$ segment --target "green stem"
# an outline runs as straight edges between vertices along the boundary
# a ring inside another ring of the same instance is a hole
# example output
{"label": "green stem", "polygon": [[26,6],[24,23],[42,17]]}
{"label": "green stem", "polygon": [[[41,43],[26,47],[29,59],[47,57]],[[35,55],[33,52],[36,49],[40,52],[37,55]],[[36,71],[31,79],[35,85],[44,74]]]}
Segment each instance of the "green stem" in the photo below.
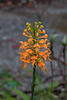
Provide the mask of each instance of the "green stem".
{"label": "green stem", "polygon": [[[53,63],[51,61],[51,93],[53,90]],[[53,44],[51,42],[51,53],[52,51],[51,55],[51,59],[52,59],[53,53]],[[51,100],[52,100],[52,96],[51,95]]]}
{"label": "green stem", "polygon": [[[66,65],[64,63],[64,100],[67,100],[66,93],[66,87],[67,89],[66,84]],[[66,52],[66,46],[64,46],[63,50],[64,62],[66,62],[66,54],[65,56]]]}
{"label": "green stem", "polygon": [[[33,76],[32,89],[32,95],[31,100],[34,100],[34,94],[35,82],[35,75],[36,65],[34,64],[33,72]],[[34,40],[36,37],[35,30],[36,28],[34,24],[33,27],[33,38]],[[35,41],[33,40],[33,46],[35,43]],[[35,50],[34,51],[35,53]]]}
{"label": "green stem", "polygon": [[34,100],[34,94],[35,82],[35,75],[36,65],[34,65],[33,72],[33,77],[32,88],[32,95],[31,100]]}

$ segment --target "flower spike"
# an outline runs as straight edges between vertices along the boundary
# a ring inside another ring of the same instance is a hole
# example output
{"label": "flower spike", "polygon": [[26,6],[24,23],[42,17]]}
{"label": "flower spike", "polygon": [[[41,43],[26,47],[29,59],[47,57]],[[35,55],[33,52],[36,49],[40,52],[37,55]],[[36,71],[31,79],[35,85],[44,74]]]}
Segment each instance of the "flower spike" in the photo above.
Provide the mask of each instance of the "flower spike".
{"label": "flower spike", "polygon": [[[44,33],[46,33],[44,29],[43,31],[42,28],[45,26],[41,25],[43,23],[39,22],[37,23],[36,21],[35,23],[32,28],[31,25],[29,22],[26,23],[27,29],[24,29],[23,36],[27,36],[29,38],[27,42],[25,41],[26,42],[20,41],[21,44],[19,50],[24,50],[21,52],[19,52],[20,56],[19,60],[23,61],[22,62],[21,67],[24,66],[23,69],[25,69],[28,63],[32,63],[31,64],[34,69],[34,65],[36,65],[41,68],[45,71],[46,71],[44,60],[46,63],[48,59],[49,60],[51,61],[51,58],[50,60],[49,56],[51,53],[51,52],[48,46],[49,46],[50,42],[49,44],[47,37],[48,39],[48,35],[46,34]],[[39,34],[44,34],[41,36],[39,36]],[[44,51],[41,50],[44,49]]]}

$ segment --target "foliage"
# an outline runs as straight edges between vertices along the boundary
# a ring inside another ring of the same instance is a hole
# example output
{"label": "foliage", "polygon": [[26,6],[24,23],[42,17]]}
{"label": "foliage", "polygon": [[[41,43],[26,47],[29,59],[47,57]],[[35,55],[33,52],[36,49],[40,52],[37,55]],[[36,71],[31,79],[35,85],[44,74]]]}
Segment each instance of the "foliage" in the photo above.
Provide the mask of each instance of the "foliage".
{"label": "foliage", "polygon": [[65,35],[64,38],[62,40],[62,44],[63,46],[67,46],[67,37]]}
{"label": "foliage", "polygon": [[[49,85],[45,88],[44,89],[44,85],[42,81],[42,80],[39,75],[37,75],[35,83],[36,83],[35,86],[36,84],[35,95],[34,100],[42,100],[40,99],[45,100],[46,97],[46,100],[51,100],[51,95],[52,97],[52,99],[55,100],[60,100],[55,94],[54,95],[52,91],[51,93],[51,84]],[[12,91],[18,95],[19,95],[26,100],[30,100],[30,96],[27,95],[21,91],[17,89],[13,89]],[[60,83],[54,82],[53,85],[53,89],[55,89],[59,84]]]}
{"label": "foliage", "polygon": [[53,44],[56,37],[61,36],[59,34],[56,34],[52,35],[50,39],[50,43]]}
{"label": "foliage", "polygon": [[3,99],[6,98],[5,100],[17,100],[14,98],[12,98],[12,95],[11,90],[17,86],[21,86],[21,85],[15,77],[8,72],[8,70],[2,70],[2,72],[0,74],[0,95],[2,98],[0,99],[4,100]]}
{"label": "foliage", "polygon": [[[30,100],[30,96],[25,93],[22,91],[21,91],[15,87],[22,86],[16,79],[15,77],[8,72],[8,70],[2,70],[2,72],[0,74],[0,81],[1,79],[0,84],[0,100],[5,100],[3,99],[8,100],[18,100],[16,97],[17,95],[21,97],[20,98],[24,99],[25,100]],[[51,95],[52,93],[53,95],[52,94],[53,97],[52,96],[53,100],[61,100],[57,98],[55,98],[53,93],[51,91],[51,84],[49,85],[45,88],[43,83],[42,80],[39,75],[36,75],[36,77],[35,84],[36,82],[35,86],[36,84],[35,95],[34,100],[41,100],[41,98],[44,100],[45,100],[46,97],[46,100],[51,100],[48,98],[51,98]],[[55,89],[59,84],[60,83],[53,83],[53,89]],[[13,92],[15,95],[15,97],[13,97],[12,94]]]}
{"label": "foliage", "polygon": [[26,95],[25,93],[17,89],[15,89],[11,90],[20,96],[24,99],[26,100],[30,100],[30,96]]}

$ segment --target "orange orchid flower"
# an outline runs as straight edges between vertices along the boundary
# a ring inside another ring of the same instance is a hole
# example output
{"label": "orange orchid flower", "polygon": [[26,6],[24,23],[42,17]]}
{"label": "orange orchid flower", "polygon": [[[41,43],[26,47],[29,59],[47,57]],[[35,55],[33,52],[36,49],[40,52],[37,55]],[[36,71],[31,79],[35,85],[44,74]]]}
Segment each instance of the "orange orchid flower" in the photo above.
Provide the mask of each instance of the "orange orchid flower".
{"label": "orange orchid flower", "polygon": [[32,61],[32,66],[34,69],[34,65],[36,61],[35,60],[34,58]]}
{"label": "orange orchid flower", "polygon": [[26,42],[24,42],[23,45],[26,46],[29,44]]}
{"label": "orange orchid flower", "polygon": [[39,55],[43,56],[44,52],[40,51]]}
{"label": "orange orchid flower", "polygon": [[38,63],[38,67],[45,66],[44,62],[42,61]]}
{"label": "orange orchid flower", "polygon": [[37,56],[32,56],[31,59],[37,60]]}
{"label": "orange orchid flower", "polygon": [[27,49],[26,51],[31,54],[32,53],[34,52],[30,49]]}
{"label": "orange orchid flower", "polygon": [[38,42],[42,44],[44,43],[44,40],[42,39]]}
{"label": "orange orchid flower", "polygon": [[40,46],[37,42],[37,44],[34,44],[33,47],[36,47],[40,48]]}

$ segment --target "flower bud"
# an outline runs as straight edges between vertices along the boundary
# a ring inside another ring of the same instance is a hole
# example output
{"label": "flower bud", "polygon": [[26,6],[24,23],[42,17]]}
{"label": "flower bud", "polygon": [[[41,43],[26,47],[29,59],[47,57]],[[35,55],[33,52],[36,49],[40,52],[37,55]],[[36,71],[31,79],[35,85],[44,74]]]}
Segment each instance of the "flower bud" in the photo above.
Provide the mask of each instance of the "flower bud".
{"label": "flower bud", "polygon": [[41,31],[42,30],[38,30],[39,34]]}
{"label": "flower bud", "polygon": [[27,26],[27,30],[29,27],[30,26]]}
{"label": "flower bud", "polygon": [[43,23],[39,22],[38,22],[39,25]]}
{"label": "flower bud", "polygon": [[23,36],[27,36],[25,32],[23,32]]}
{"label": "flower bud", "polygon": [[39,36],[39,33],[36,33],[36,36]]}
{"label": "flower bud", "polygon": [[29,25],[30,26],[31,26],[30,22]]}
{"label": "flower bud", "polygon": [[35,26],[38,28],[39,28],[39,25]]}
{"label": "flower bud", "polygon": [[28,28],[28,31],[31,31],[31,28]]}
{"label": "flower bud", "polygon": [[45,33],[45,30],[43,30],[42,33]]}
{"label": "flower bud", "polygon": [[29,23],[29,22],[27,22],[26,24],[28,27]]}
{"label": "flower bud", "polygon": [[27,32],[27,29],[24,29],[24,32]]}
{"label": "flower bud", "polygon": [[45,33],[44,38],[48,38],[48,35],[46,34]]}
{"label": "flower bud", "polygon": [[35,25],[37,25],[37,22],[35,22]]}
{"label": "flower bud", "polygon": [[41,25],[40,28],[43,28],[45,26]]}
{"label": "flower bud", "polygon": [[33,40],[30,39],[28,39],[28,43],[29,43]]}

